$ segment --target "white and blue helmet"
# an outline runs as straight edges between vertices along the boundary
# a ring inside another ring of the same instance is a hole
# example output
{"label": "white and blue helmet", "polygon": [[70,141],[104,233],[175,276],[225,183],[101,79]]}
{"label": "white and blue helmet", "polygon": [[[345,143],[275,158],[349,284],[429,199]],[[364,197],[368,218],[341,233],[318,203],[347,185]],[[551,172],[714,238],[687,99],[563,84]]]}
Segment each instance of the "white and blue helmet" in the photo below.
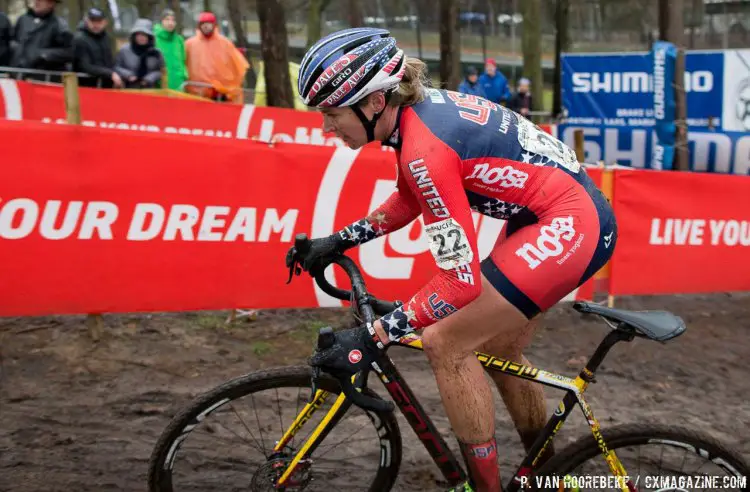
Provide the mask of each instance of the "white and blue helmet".
{"label": "white and blue helmet", "polygon": [[333,33],[323,38],[310,48],[301,63],[298,85],[298,91],[306,105],[318,108],[352,106],[366,96],[379,90],[390,91],[396,88],[404,75],[405,61],[404,52],[396,46],[396,41],[387,30],[375,28],[352,28]]}

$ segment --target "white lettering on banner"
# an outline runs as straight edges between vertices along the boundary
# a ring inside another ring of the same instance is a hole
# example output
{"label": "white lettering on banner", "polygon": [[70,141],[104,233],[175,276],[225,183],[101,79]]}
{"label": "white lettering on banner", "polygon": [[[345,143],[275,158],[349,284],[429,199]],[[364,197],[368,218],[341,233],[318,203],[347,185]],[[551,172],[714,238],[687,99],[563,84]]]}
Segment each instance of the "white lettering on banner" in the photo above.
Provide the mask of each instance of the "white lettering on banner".
{"label": "white lettering on banner", "polygon": [[[57,240],[66,238],[73,234],[80,222],[77,239],[93,239],[95,231],[98,238],[108,240],[113,238],[111,226],[117,218],[118,210],[114,203],[94,201],[87,204],[81,221],[80,219],[83,202],[69,202],[62,226],[58,229],[54,228],[62,202],[55,200],[50,200],[45,203],[39,227],[39,233],[44,239]],[[5,203],[0,210],[0,237],[6,239],[22,239],[30,235],[36,226],[39,216],[39,205],[33,200],[26,198],[16,198]]]}
{"label": "white lettering on banner", "polygon": [[48,201],[43,213],[40,228],[40,233],[45,239],[56,240],[63,239],[69,237],[73,232],[78,222],[83,206],[83,202],[79,201],[73,201],[69,203],[60,228],[56,230],[55,225],[59,220],[58,216],[62,202],[57,199]]}
{"label": "white lettering on banner", "polygon": [[649,242],[652,245],[682,245],[699,246],[703,244],[704,229],[707,222],[703,219],[664,219],[664,228],[661,227],[661,219],[653,218],[651,225],[651,232]]}
{"label": "white lettering on banner", "polygon": [[[705,244],[706,219],[703,219],[653,218],[651,222],[651,230],[649,244],[654,245],[700,246]],[[750,221],[726,220],[712,220],[708,222],[711,237],[710,246],[724,245],[729,246],[750,246]]]}
{"label": "white lettering on banner", "polygon": [[659,49],[654,52],[654,115],[656,119],[664,119],[665,115],[665,58],[666,54],[664,49]]}
{"label": "white lettering on banner", "polygon": [[[200,136],[224,138],[234,138],[234,133],[230,130],[178,127],[170,126],[160,127],[154,124],[114,122],[83,120],[81,126],[95,128],[125,130],[157,133],[162,132],[168,134],[174,134],[194,136]],[[66,120],[62,118],[53,119],[48,117],[43,117],[41,121],[44,123],[67,124]]]}
{"label": "white lettering on banner", "polygon": [[[652,76],[646,72],[576,72],[572,74],[573,91],[579,93],[647,93],[652,91],[655,84]],[[684,83],[686,92],[709,92],[713,90],[714,84],[713,72],[707,71],[695,71],[693,72],[685,72]]]}
{"label": "white lettering on banner", "polygon": [[78,237],[80,239],[92,239],[94,234],[94,230],[97,230],[99,239],[111,240],[113,237],[111,227],[117,218],[119,213],[118,208],[114,203],[101,201],[91,201],[86,208]]}
{"label": "white lettering on banner", "polygon": [[711,245],[718,245],[722,240],[724,245],[731,246],[750,246],[750,221],[724,220],[710,220],[711,240]]}
{"label": "white lettering on banner", "polygon": [[734,155],[734,161],[733,174],[744,175],[750,174],[750,136],[742,136],[737,142]]}
{"label": "white lettering on banner", "polygon": [[29,235],[36,224],[39,213],[38,205],[33,200],[22,198],[16,198],[8,201],[0,210],[0,237],[7,239],[18,239],[23,238]]}
{"label": "white lettering on banner", "polygon": [[[344,141],[335,136],[325,137],[322,128],[296,127],[294,137],[285,133],[274,133],[275,120],[266,118],[261,121],[261,126],[258,140],[262,142],[271,143],[279,142],[342,147],[345,146]],[[380,150],[390,152],[396,152],[392,147],[383,145]]]}
{"label": "white lettering on banner", "polygon": [[725,173],[729,171],[732,142],[729,136],[721,133],[705,132],[691,132],[689,137],[695,144],[692,154],[694,171],[705,172],[708,170],[710,152],[713,150],[714,154],[714,171]]}
{"label": "white lettering on banner", "polygon": [[[244,242],[269,242],[272,234],[280,234],[280,242],[290,242],[299,212],[295,209],[289,209],[280,217],[277,209],[273,208],[265,209],[259,232],[256,240],[257,220],[257,209],[250,207],[238,207],[225,234],[221,231],[226,227],[231,210],[229,206],[206,206],[202,213],[197,207],[190,205],[172,205],[168,215],[161,205],[150,203],[138,203],[136,207],[128,230],[127,239],[134,241],[145,241],[157,238],[163,229],[162,239],[168,241],[179,239],[186,241],[217,241],[232,242],[241,237]],[[200,222],[198,233],[194,235],[194,228]]]}
{"label": "white lettering on banner", "polygon": [[[153,239],[158,236],[163,226],[165,215],[165,211],[160,205],[151,203],[140,203],[136,205],[134,212],[126,238],[132,241],[145,241]],[[148,227],[144,227],[147,221],[148,221]]]}

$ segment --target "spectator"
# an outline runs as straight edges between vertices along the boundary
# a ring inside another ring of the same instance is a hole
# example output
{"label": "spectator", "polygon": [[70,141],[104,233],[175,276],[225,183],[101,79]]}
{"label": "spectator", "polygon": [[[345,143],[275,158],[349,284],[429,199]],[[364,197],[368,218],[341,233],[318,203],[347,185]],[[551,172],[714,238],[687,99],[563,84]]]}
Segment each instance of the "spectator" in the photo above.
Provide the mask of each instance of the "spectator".
{"label": "spectator", "polygon": [[506,103],[511,99],[512,95],[510,91],[506,77],[502,73],[498,71],[495,59],[490,58],[486,60],[485,71],[479,78],[479,82],[483,88],[486,95],[486,98],[496,103]]}
{"label": "spectator", "polygon": [[529,90],[530,86],[530,81],[526,78],[521,78],[518,85],[517,92],[509,104],[510,109],[528,118],[530,112],[532,109],[532,95]]}
{"label": "spectator", "polygon": [[163,12],[162,17],[161,24],[154,27],[156,42],[156,46],[162,54],[166,65],[167,77],[167,84],[169,89],[180,90],[187,77],[185,46],[185,41],[182,35],[175,31],[176,27],[176,19],[175,14],[172,10],[168,9]]}
{"label": "spectator", "polygon": [[14,39],[17,44],[14,50],[11,65],[18,68],[35,69],[51,71],[65,71],[72,60],[73,54],[73,36],[65,20],[55,14],[56,0],[33,0],[33,4],[26,13],[19,17],[15,26]]}
{"label": "spectator", "polygon": [[124,86],[123,80],[118,73],[114,71],[114,61],[109,37],[106,31],[107,21],[104,12],[97,8],[91,8],[82,22],[74,39],[74,60],[73,65],[75,71],[85,73],[93,76],[79,80],[79,84],[85,87],[120,88]]}
{"label": "spectator", "polygon": [[2,12],[0,12],[0,66],[9,66],[11,59],[11,50],[12,26],[7,16]]}
{"label": "spectator", "polygon": [[208,84],[212,87],[207,94],[204,87],[190,86],[185,87],[189,92],[209,97],[219,100],[226,100],[242,103],[242,86],[245,74],[250,66],[244,56],[229,39],[219,33],[217,29],[215,15],[210,12],[202,12],[198,20],[198,29],[196,35],[186,41],[187,67],[190,81]]}
{"label": "spectator", "polygon": [[116,57],[115,64],[115,70],[123,80],[126,88],[152,88],[156,86],[161,78],[164,61],[162,55],[156,47],[151,21],[141,18],[136,21],[130,33],[130,42],[121,48]]}
{"label": "spectator", "polygon": [[478,83],[478,71],[474,66],[468,67],[465,80],[458,86],[458,92],[469,95],[473,95],[485,98],[487,97],[481,84]]}

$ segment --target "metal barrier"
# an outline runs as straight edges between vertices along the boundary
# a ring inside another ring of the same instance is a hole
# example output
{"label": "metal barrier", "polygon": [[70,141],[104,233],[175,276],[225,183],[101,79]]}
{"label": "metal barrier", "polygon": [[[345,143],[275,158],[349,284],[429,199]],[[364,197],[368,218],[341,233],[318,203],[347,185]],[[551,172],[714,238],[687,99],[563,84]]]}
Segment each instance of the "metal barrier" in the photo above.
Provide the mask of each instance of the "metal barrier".
{"label": "metal barrier", "polygon": [[[64,71],[53,71],[33,69],[19,68],[0,66],[0,78],[10,78],[16,80],[21,80],[31,82],[58,85],[62,85],[63,75],[67,73],[74,73],[78,79],[90,79],[95,78],[91,75],[83,73]],[[101,88],[101,79],[96,77],[96,87]]]}
{"label": "metal barrier", "polygon": [[220,91],[210,84],[203,82],[187,80],[180,86],[180,90],[192,94],[197,95],[203,98],[218,102],[236,102],[234,95],[241,95],[241,101],[238,103],[252,104],[256,92],[252,89],[241,88],[235,90],[234,93],[229,95]]}

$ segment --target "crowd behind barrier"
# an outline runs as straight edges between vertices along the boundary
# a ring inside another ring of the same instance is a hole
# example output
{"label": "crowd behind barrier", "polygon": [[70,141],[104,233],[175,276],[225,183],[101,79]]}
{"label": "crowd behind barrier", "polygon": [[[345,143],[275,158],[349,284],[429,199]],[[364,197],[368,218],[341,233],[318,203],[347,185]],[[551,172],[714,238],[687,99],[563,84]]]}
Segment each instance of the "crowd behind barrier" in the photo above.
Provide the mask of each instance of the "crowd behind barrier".
{"label": "crowd behind barrier", "polygon": [[73,33],[55,12],[56,2],[51,0],[36,1],[11,27],[8,17],[0,12],[0,74],[19,80],[30,80],[48,83],[61,83],[63,72],[77,72],[80,86],[108,89],[147,89],[166,88],[206,95],[210,100],[243,103],[248,94],[243,88],[249,64],[245,57],[230,40],[220,33],[215,15],[207,11],[200,14],[195,35],[186,40],[177,32],[174,12],[166,9],[155,27],[149,19],[138,19],[130,31],[128,41],[113,55],[112,50],[113,43],[106,29],[108,21],[104,12],[97,8],[90,8]]}
{"label": "crowd behind barrier", "polygon": [[[2,120],[0,130],[6,156],[0,170],[4,198],[0,204],[0,255],[14,262],[0,262],[0,275],[12,281],[0,283],[0,315],[20,315],[216,309],[335,306],[341,304],[316,289],[312,279],[286,285],[285,253],[297,233],[304,232],[315,238],[326,235],[375,209],[394,188],[393,161],[375,147],[354,151],[344,147],[261,142],[231,138],[204,138],[129,131],[104,131],[78,126]],[[750,207],[746,176],[593,168],[586,170],[611,197],[620,229],[619,241],[606,276],[575,291],[569,298],[590,298],[597,288],[610,295],[664,294],[750,290],[750,221],[746,215]],[[419,219],[410,226],[357,249],[351,254],[361,267],[370,290],[381,296],[405,300],[435,272],[422,224]],[[489,252],[504,222],[474,214],[481,255]],[[132,159],[131,150],[138,148],[139,159]],[[345,282],[337,272],[334,281]]]}

